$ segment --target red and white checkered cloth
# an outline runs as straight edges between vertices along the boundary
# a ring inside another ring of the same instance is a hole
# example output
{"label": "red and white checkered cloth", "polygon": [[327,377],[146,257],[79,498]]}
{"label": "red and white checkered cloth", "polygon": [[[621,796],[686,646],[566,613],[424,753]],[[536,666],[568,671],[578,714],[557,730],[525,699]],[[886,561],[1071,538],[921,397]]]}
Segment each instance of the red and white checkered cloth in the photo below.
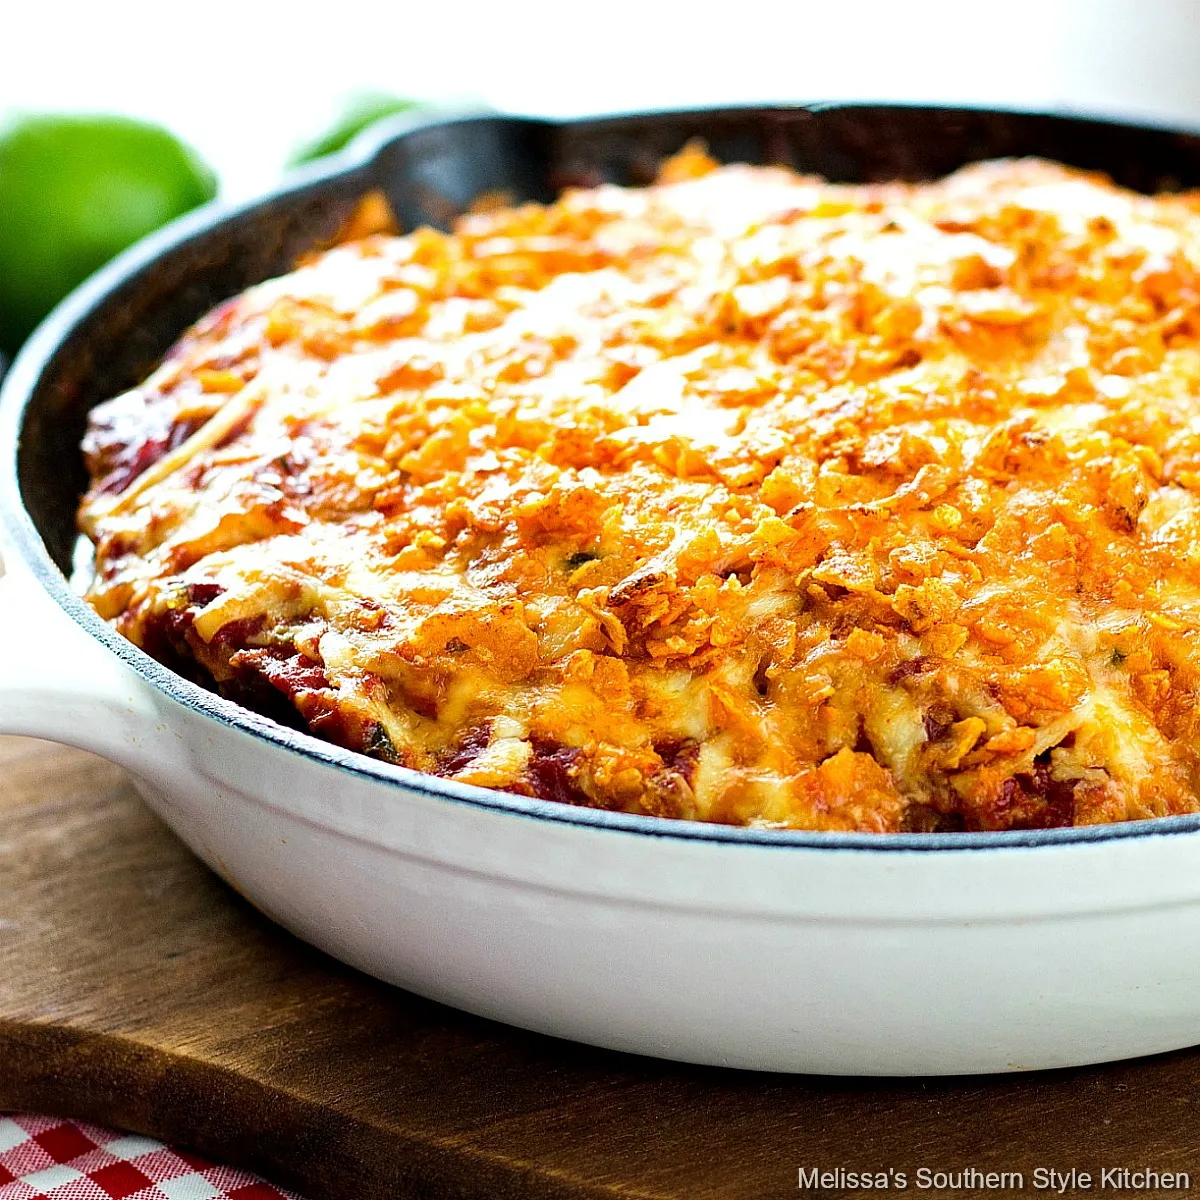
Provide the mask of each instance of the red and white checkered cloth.
{"label": "red and white checkered cloth", "polygon": [[231,1200],[301,1200],[292,1192],[284,1191],[247,1172],[214,1165],[187,1152],[171,1149],[159,1142],[82,1122],[24,1114],[0,1116],[0,1200]]}

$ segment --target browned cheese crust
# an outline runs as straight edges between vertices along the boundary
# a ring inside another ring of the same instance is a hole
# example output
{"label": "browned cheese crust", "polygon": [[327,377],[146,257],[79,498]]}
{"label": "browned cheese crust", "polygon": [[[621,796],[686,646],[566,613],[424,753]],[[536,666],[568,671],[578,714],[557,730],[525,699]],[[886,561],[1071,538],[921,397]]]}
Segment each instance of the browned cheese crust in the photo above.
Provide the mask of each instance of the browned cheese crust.
{"label": "browned cheese crust", "polygon": [[94,480],[79,519],[96,546],[90,604],[149,654],[243,703],[377,758],[491,788],[616,810],[769,827],[876,831],[1028,828],[1117,821],[1196,811],[1200,589],[1200,199],[1141,196],[1040,160],[985,163],[927,185],[836,186],[780,168],[718,167],[693,148],[670,162],[654,188],[572,190],[551,206],[524,205],[464,217],[454,232],[357,239],[227,303],[189,332],[144,385],[94,411],[85,447]]}

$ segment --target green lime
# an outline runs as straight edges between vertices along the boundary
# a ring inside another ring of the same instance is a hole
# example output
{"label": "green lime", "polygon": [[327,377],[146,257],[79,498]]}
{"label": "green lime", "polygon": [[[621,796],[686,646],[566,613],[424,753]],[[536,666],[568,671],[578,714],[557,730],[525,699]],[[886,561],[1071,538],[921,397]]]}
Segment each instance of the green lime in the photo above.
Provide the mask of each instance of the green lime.
{"label": "green lime", "polygon": [[0,124],[0,349],[13,351],[62,297],[124,248],[178,216],[215,197],[217,183],[210,169],[187,147],[159,126],[117,116],[51,114],[15,116]]}
{"label": "green lime", "polygon": [[341,150],[361,131],[383,118],[418,107],[418,102],[379,92],[361,92],[347,98],[330,129],[319,137],[295,147],[287,161],[288,166],[295,167]]}

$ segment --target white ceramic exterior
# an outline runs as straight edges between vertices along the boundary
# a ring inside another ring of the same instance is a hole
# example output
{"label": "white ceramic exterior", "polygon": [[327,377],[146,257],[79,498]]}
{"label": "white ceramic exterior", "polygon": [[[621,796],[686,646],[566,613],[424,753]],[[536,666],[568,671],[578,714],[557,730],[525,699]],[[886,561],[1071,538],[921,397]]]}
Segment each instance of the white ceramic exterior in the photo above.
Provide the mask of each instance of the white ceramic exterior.
{"label": "white ceramic exterior", "polygon": [[10,573],[0,583],[0,626],[11,632],[0,660],[0,729],[64,741],[104,754],[131,769],[147,802],[209,865],[281,925],[346,962],[432,999],[529,1029],[621,1050],[701,1063],[791,1072],[908,1075],[1003,1071],[1076,1065],[1168,1050],[1200,1042],[1200,833],[1169,831],[1024,845],[952,836],[937,849],[911,849],[903,838],[801,839],[642,819],[614,827],[605,815],[501,796],[371,763],[359,766],[302,734],[300,751],[272,740],[269,722],[174,697],[80,626],[9,550]]}

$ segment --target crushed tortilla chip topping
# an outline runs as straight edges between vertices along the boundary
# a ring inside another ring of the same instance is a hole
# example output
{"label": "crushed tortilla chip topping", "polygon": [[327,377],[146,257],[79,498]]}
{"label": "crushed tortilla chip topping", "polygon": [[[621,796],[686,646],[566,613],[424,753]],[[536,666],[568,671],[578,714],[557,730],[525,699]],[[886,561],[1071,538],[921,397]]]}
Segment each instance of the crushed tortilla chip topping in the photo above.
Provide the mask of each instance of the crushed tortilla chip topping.
{"label": "crushed tortilla chip topping", "polygon": [[1193,195],[1146,197],[1042,160],[978,163],[936,183],[843,186],[781,168],[721,167],[692,146],[650,188],[569,190],[554,205],[484,206],[444,232],[365,236],[226,303],[190,331],[144,385],[94,410],[85,446],[93,481],[79,517],[96,550],[88,600],[127,637],[176,670],[268,715],[377,758],[488,788],[635,813],[768,827],[889,832],[1023,829],[1157,817],[1200,809],[1200,199]]}

